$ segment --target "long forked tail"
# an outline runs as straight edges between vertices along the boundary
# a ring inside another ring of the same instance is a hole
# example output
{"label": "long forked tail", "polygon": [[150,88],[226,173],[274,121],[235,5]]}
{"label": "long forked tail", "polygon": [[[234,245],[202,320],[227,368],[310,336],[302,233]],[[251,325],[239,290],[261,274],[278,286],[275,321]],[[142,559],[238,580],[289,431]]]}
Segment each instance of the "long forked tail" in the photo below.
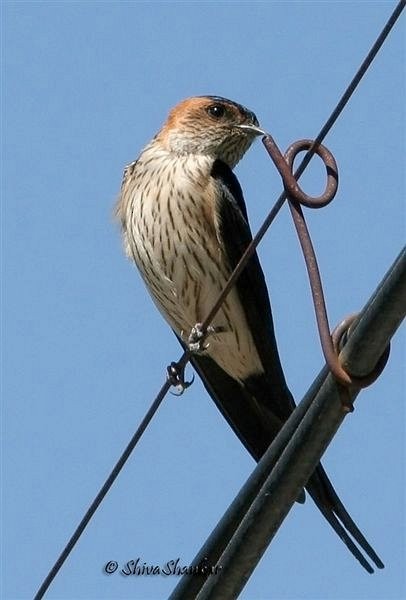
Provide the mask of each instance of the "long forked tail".
{"label": "long forked tail", "polygon": [[[321,465],[319,465],[307,484],[306,489],[313,499],[320,511],[337,534],[342,540],[348,549],[369,574],[375,571],[359,548],[361,548],[373,563],[380,569],[384,568],[384,564],[361,532],[348,513],[333,487],[326,473]],[[354,542],[354,541],[360,546],[358,547]]]}

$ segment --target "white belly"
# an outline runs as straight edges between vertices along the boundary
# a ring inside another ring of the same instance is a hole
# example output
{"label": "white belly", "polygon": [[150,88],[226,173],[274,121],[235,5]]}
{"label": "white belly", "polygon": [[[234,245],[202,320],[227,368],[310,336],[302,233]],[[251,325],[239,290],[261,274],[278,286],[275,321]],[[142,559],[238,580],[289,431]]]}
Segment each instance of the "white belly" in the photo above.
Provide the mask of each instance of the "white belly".
{"label": "white belly", "polygon": [[[133,199],[131,213],[131,226],[127,228],[127,244],[129,253],[136,263],[147,286],[158,308],[175,332],[187,341],[192,327],[205,319],[225,285],[230,273],[212,224],[207,222],[202,198],[191,198],[183,180],[180,195],[172,188],[171,193],[165,187],[160,190],[159,201],[150,193],[146,196]],[[208,345],[206,353],[218,363],[229,375],[240,380],[263,370],[238,297],[237,291],[233,288],[211,324],[222,333],[211,334],[207,340]]]}

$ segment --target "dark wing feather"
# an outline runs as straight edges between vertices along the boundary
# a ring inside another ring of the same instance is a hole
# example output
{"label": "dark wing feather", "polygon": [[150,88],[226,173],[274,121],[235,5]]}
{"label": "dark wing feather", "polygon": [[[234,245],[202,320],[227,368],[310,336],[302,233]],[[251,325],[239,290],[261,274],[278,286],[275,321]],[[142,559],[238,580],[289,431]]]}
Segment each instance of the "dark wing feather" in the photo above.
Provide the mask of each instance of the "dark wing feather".
{"label": "dark wing feather", "polygon": [[[254,253],[235,284],[251,334],[264,369],[264,374],[252,377],[245,382],[247,388],[280,420],[285,421],[291,413],[295,405],[291,394],[287,386],[282,368],[276,343],[271,307],[264,275],[257,254]],[[212,175],[216,182],[218,190],[218,209],[220,236],[231,270],[235,268],[252,238],[241,188],[236,177],[229,167],[220,161],[216,161],[213,166]]]}

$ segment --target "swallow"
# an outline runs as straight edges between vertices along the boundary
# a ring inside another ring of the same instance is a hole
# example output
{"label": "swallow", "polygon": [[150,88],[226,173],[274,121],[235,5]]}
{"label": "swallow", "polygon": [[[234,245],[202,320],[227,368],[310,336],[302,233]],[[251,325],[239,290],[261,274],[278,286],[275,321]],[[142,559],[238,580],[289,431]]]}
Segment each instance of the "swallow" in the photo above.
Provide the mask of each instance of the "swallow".
{"label": "swallow", "polygon": [[[186,99],[173,108],[163,126],[134,162],[125,169],[116,212],[121,227],[126,254],[136,265],[157,307],[185,349],[189,347],[187,334],[206,317],[252,238],[242,190],[233,169],[258,136],[265,135],[254,113],[236,102],[217,96],[201,96]],[[277,347],[269,295],[258,255],[254,253],[211,324],[209,339],[203,350],[192,353],[191,363],[220,411],[253,458],[258,462],[296,406],[285,379]],[[323,515],[353,555],[370,574],[374,569],[363,553],[380,569],[384,565],[345,509],[320,463],[306,485],[306,489]],[[304,502],[304,491],[297,500]]]}

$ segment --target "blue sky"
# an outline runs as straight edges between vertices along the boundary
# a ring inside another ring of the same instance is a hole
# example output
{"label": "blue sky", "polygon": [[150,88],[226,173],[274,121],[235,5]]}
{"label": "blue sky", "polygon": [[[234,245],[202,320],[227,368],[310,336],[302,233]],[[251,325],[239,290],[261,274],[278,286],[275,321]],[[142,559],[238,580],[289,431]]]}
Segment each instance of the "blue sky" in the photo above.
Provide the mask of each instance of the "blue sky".
{"label": "blue sky", "polygon": [[[251,108],[283,149],[296,139],[315,136],[395,6],[395,2],[5,2],[3,6],[3,266],[3,501],[3,599],[31,598],[116,461],[164,380],[166,365],[180,356],[179,345],[150,300],[134,267],[125,258],[112,212],[124,169],[162,124],[170,107],[185,97],[207,93],[226,96]],[[178,581],[175,577],[126,577],[103,574],[102,567],[110,559],[123,564],[131,558],[158,565],[175,558],[188,565],[255,465],[216,409],[198,381],[181,398],[169,396],[48,592],[48,599],[165,599]],[[391,360],[378,382],[359,396],[355,412],[347,418],[324,457],[324,464],[348,508],[387,566],[372,576],[366,575],[321,517],[310,500],[292,510],[243,591],[242,599],[399,599],[405,597],[405,431],[404,340],[399,334],[393,342]],[[332,206],[307,215],[323,274],[331,324],[362,307],[401,248],[404,239],[405,29],[403,16],[326,142],[336,157],[340,171],[340,190]],[[271,296],[280,350],[288,382],[299,400],[323,364],[303,263],[288,212],[284,207],[259,249]],[[255,232],[281,190],[279,178],[259,141],[237,168]],[[313,194],[324,186],[322,168],[316,161],[302,183]]]}

